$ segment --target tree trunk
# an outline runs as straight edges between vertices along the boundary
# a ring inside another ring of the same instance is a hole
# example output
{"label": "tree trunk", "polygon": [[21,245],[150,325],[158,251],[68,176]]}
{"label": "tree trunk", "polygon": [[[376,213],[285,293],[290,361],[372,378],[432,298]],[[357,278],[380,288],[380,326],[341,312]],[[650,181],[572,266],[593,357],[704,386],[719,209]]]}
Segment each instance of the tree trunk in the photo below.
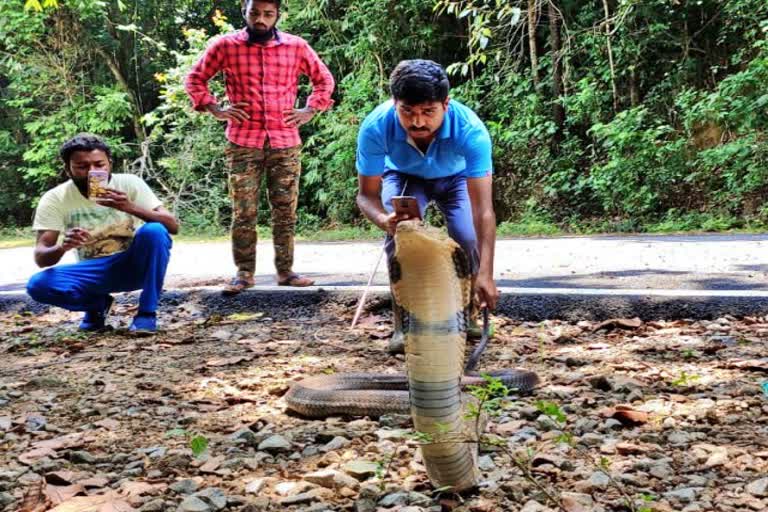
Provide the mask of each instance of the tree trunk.
{"label": "tree trunk", "polygon": [[535,87],[538,88],[539,83],[537,46],[536,37],[537,15],[537,0],[528,0],[528,35],[531,69],[532,79]]}
{"label": "tree trunk", "polygon": [[139,142],[145,141],[147,135],[140,120],[142,114],[140,105],[136,94],[131,88],[114,57],[102,48],[96,45],[95,50],[98,55],[104,59],[104,61],[112,73],[114,77],[120,86],[128,95],[132,104],[133,108],[132,118],[134,131]]}
{"label": "tree trunk", "polygon": [[554,153],[558,153],[560,144],[563,139],[563,134],[565,122],[565,111],[561,101],[563,90],[562,82],[563,78],[563,73],[561,49],[562,45],[560,30],[560,13],[555,4],[555,0],[550,0],[548,4],[548,13],[550,33],[550,49],[552,57],[553,66],[552,85],[553,107],[553,119],[556,126],[556,130],[552,140],[552,149]]}
{"label": "tree trunk", "polygon": [[611,40],[610,15],[608,3],[608,0],[603,0],[603,4],[605,17],[604,26],[605,24],[606,43],[609,62],[609,66],[611,77],[611,82],[613,98],[613,107],[614,113],[618,111],[619,107],[619,98],[616,81],[616,77],[613,56]]}

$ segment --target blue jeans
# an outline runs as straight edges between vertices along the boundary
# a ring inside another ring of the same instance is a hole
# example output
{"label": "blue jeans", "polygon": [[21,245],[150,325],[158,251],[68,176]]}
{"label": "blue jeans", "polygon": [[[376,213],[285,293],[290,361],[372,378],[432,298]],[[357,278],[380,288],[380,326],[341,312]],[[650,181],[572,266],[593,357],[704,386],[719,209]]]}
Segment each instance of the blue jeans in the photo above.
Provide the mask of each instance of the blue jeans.
{"label": "blue jeans", "polygon": [[73,311],[104,311],[106,304],[107,293],[124,292],[140,289],[139,312],[152,313],[156,311],[164,280],[169,259],[172,242],[167,230],[162,224],[155,222],[145,224],[137,230],[133,241],[127,250],[113,255],[49,268],[32,276],[27,285],[27,292],[36,301],[64,308]]}
{"label": "blue jeans", "polygon": [[[462,247],[469,259],[472,274],[476,274],[479,268],[479,253],[471,206],[465,177],[461,175],[455,175],[447,177],[429,180],[388,170],[382,177],[382,191],[381,198],[385,210],[390,213],[394,211],[391,198],[398,195],[415,196],[418,203],[420,213],[423,219],[427,205],[431,201],[435,201],[438,207],[445,217],[449,236]],[[385,246],[389,261],[394,257],[395,245],[393,237],[387,235]]]}

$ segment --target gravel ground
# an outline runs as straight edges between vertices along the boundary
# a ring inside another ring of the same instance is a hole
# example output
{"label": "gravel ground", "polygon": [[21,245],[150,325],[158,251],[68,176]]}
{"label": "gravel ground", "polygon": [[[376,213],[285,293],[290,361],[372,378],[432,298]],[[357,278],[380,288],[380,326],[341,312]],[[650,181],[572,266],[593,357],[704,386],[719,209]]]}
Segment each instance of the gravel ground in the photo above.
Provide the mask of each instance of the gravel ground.
{"label": "gravel ground", "polygon": [[304,419],[287,411],[282,397],[292,382],[313,374],[356,371],[393,372],[404,370],[403,357],[390,357],[385,350],[390,331],[388,311],[382,307],[366,312],[359,330],[349,331],[352,307],[329,301],[317,307],[298,308],[279,315],[249,311],[225,316],[208,316],[189,303],[162,317],[165,330],[156,336],[132,339],[124,331],[133,310],[123,303],[112,321],[116,328],[108,333],[86,336],[75,332],[77,316],[58,310],[38,315],[0,313],[0,511],[184,511],[188,512],[285,510],[310,511],[622,511],[762,511],[768,508],[768,319],[757,317],[643,322],[636,320],[523,323],[495,316],[499,332],[480,363],[488,369],[518,366],[538,371],[543,385],[531,396],[498,400],[487,417],[478,461],[483,476],[479,489],[461,496],[434,490],[427,479],[408,417]]}

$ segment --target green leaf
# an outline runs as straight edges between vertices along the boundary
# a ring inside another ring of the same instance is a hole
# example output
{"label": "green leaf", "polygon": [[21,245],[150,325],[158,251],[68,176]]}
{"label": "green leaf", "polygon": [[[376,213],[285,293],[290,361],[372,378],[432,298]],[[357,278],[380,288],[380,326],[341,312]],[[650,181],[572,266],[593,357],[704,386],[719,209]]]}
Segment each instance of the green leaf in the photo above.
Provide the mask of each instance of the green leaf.
{"label": "green leaf", "polygon": [[191,439],[189,445],[195,457],[199,457],[201,455],[207,450],[209,442],[205,436],[201,435],[197,435]]}

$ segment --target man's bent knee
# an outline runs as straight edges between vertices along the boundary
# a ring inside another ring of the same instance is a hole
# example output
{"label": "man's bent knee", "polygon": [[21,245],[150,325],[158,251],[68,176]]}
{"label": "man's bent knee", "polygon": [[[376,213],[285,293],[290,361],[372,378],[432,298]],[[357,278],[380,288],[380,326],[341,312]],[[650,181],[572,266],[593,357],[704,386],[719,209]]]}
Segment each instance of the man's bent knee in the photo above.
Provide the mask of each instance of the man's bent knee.
{"label": "man's bent knee", "polygon": [[158,222],[151,222],[145,224],[138,229],[135,234],[135,241],[158,241],[162,242],[166,241],[170,241],[170,236],[166,227],[162,224]]}
{"label": "man's bent knee", "polygon": [[51,288],[50,284],[51,282],[51,271],[48,269],[33,275],[28,281],[26,290],[28,295],[37,302],[46,302],[50,294]]}

